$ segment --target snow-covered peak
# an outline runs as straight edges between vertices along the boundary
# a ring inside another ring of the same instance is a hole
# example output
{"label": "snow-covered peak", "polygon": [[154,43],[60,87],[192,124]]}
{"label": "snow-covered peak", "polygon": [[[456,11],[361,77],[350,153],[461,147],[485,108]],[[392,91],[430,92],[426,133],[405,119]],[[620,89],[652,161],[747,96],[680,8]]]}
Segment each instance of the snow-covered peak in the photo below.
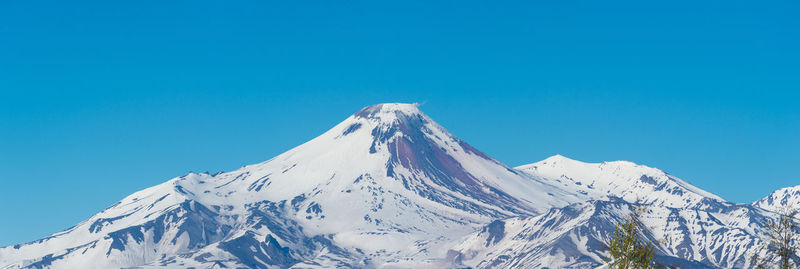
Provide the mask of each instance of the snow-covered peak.
{"label": "snow-covered peak", "polygon": [[370,105],[365,107],[354,115],[358,117],[371,118],[378,118],[388,116],[392,116],[398,114],[412,115],[423,114],[419,109],[419,103],[383,103],[379,104]]}
{"label": "snow-covered peak", "polygon": [[430,121],[430,118],[419,109],[419,104],[415,103],[383,103],[367,106],[355,113],[349,120],[361,121],[365,120],[376,123],[386,125],[394,125],[401,124],[406,121],[417,119],[425,119]]}
{"label": "snow-covered peak", "polygon": [[779,211],[787,207],[796,209],[800,209],[800,185],[796,186],[788,187],[776,190],[769,195],[753,203],[754,206],[773,211]]}
{"label": "snow-covered peak", "polygon": [[724,201],[722,198],[698,188],[661,170],[627,161],[619,161],[596,163],[587,163],[567,158],[561,155],[556,155],[535,163],[517,167],[516,169],[535,177],[548,181],[552,184],[574,193],[587,199],[604,199],[610,196],[619,197],[631,202],[638,200],[645,203],[651,203],[656,205],[674,207],[685,207],[698,206],[705,198]]}
{"label": "snow-covered peak", "polygon": [[556,154],[545,159],[541,161],[525,165],[518,166],[517,169],[523,169],[540,166],[557,166],[584,167],[588,167],[600,165],[613,166],[619,166],[636,167],[645,168],[663,173],[661,170],[637,164],[633,162],[624,160],[610,161],[599,163],[590,163],[584,162],[577,160],[558,154]]}
{"label": "snow-covered peak", "polygon": [[575,160],[559,154],[558,154],[551,156],[543,160],[532,164],[524,165],[517,167],[519,169],[524,169],[527,167],[538,165],[559,165],[563,164],[568,165],[573,165],[577,164],[582,163],[582,162]]}

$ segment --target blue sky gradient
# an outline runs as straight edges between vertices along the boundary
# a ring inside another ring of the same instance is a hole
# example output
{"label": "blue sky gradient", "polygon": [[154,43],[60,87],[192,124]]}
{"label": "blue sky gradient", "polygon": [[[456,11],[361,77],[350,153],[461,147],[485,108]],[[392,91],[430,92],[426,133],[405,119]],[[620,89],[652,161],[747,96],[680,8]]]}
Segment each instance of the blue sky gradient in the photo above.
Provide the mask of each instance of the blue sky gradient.
{"label": "blue sky gradient", "polygon": [[778,188],[800,184],[797,168],[800,161],[800,27],[800,1],[554,1],[495,2],[475,1],[371,1],[340,3],[321,1],[33,1],[7,1],[0,5],[0,171],[0,246],[25,242],[68,228],[133,192],[193,171],[226,171],[268,159],[318,135],[366,105],[384,102],[420,102],[428,115],[473,146],[512,166],[534,162],[555,154],[590,162],[628,160],[660,168],[733,202],[751,202]]}

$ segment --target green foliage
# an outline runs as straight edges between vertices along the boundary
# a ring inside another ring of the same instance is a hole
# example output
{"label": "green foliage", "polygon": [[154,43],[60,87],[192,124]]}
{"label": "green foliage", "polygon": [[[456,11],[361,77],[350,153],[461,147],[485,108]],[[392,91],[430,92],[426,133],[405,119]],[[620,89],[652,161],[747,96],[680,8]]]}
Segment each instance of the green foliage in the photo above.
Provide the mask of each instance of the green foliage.
{"label": "green foliage", "polygon": [[[760,251],[753,255],[751,262],[752,268],[776,268],[783,269],[798,268],[797,263],[800,258],[797,253],[800,233],[797,216],[799,212],[795,209],[785,208],[778,212],[778,218],[768,221],[764,224],[765,242]],[[766,256],[758,257],[759,252],[766,252]]]}
{"label": "green foliage", "polygon": [[608,262],[609,268],[620,269],[636,269],[657,268],[654,259],[655,251],[652,242],[640,239],[640,231],[643,227],[639,219],[640,214],[646,210],[645,208],[635,208],[626,222],[622,222],[617,224],[614,232],[608,244],[611,258]]}

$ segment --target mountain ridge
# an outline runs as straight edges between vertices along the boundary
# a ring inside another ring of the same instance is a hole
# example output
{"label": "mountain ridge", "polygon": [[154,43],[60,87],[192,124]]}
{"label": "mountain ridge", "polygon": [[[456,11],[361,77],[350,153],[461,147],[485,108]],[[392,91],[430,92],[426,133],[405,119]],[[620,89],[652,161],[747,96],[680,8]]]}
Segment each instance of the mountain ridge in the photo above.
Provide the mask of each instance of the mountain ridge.
{"label": "mountain ridge", "polygon": [[638,164],[628,161],[617,161],[597,163],[586,163],[571,159],[561,155],[554,155],[544,160],[534,163],[519,166],[515,168],[534,177],[543,179],[557,185],[561,185],[566,189],[570,189],[585,200],[592,199],[602,199],[609,196],[620,197],[629,202],[640,202],[648,204],[656,204],[673,207],[689,207],[697,205],[705,199],[725,201],[723,198],[698,188],[683,180],[673,176],[659,169]]}

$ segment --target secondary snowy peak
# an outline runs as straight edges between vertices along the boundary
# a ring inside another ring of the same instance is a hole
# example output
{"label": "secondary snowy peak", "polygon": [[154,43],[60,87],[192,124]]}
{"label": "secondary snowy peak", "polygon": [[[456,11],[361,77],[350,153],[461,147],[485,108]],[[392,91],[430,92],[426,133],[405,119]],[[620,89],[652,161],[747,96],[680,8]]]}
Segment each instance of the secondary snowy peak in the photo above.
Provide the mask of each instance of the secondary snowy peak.
{"label": "secondary snowy peak", "polygon": [[773,211],[778,212],[786,208],[800,209],[800,185],[796,186],[783,188],[773,192],[769,195],[753,203],[754,206]]}
{"label": "secondary snowy peak", "polygon": [[516,169],[557,186],[587,200],[594,199],[605,199],[610,196],[623,198],[627,201],[632,202],[639,200],[644,203],[677,208],[705,206],[709,200],[725,201],[720,197],[705,191],[655,168],[640,165],[627,161],[618,161],[598,163],[587,163],[575,160],[559,155],[555,155],[539,162],[517,167]]}

